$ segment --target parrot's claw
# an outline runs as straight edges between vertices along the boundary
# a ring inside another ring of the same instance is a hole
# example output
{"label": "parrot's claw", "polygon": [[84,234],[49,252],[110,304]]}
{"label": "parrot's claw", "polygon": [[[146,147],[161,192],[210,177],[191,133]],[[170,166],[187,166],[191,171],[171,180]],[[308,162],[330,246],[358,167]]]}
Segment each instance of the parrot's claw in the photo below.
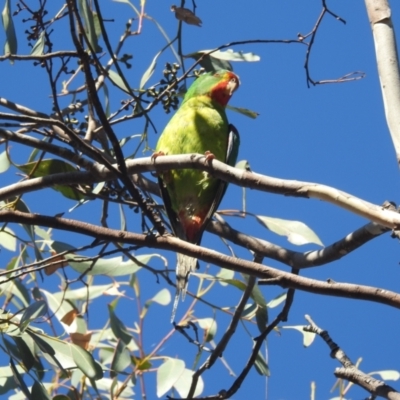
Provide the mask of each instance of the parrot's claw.
{"label": "parrot's claw", "polygon": [[205,161],[203,162],[208,163],[216,158],[215,155],[211,152],[210,151],[206,151],[205,154]]}
{"label": "parrot's claw", "polygon": [[162,151],[156,151],[158,152],[154,152],[151,156],[151,160],[154,161],[155,161],[158,156],[162,156],[166,154]]}

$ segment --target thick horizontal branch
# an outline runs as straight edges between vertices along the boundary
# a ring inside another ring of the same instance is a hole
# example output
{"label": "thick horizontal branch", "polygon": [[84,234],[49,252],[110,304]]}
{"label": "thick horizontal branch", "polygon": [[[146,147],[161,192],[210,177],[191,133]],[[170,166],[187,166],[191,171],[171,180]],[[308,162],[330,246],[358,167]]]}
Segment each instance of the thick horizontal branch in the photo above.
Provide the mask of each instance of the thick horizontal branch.
{"label": "thick horizontal branch", "polygon": [[[155,159],[150,157],[133,159],[126,162],[127,172],[133,174],[155,171],[161,172],[172,169],[183,169],[187,168],[203,170],[220,179],[240,186],[267,192],[288,196],[319,199],[336,205],[386,227],[390,229],[400,229],[400,213],[373,204],[332,187],[315,183],[280,179],[232,167],[217,160],[213,160],[209,163],[205,163],[205,156],[197,154],[187,154],[174,156],[160,156]],[[89,183],[111,180],[116,178],[115,173],[109,170],[104,166],[96,163],[97,172],[92,170],[91,174],[82,175],[82,179]],[[60,176],[64,184],[76,182],[68,182],[67,176]],[[72,176],[75,180],[77,175]]]}
{"label": "thick horizontal branch", "polygon": [[350,284],[346,283],[324,282],[299,276],[249,261],[227,256],[215,251],[199,246],[194,245],[171,236],[153,236],[114,230],[74,220],[57,217],[53,217],[8,210],[1,210],[0,215],[0,222],[10,222],[49,227],[93,237],[100,240],[120,242],[143,247],[161,249],[185,254],[218,266],[254,276],[266,280],[264,283],[278,285],[318,294],[372,301],[400,309],[400,295],[394,292],[374,287]]}

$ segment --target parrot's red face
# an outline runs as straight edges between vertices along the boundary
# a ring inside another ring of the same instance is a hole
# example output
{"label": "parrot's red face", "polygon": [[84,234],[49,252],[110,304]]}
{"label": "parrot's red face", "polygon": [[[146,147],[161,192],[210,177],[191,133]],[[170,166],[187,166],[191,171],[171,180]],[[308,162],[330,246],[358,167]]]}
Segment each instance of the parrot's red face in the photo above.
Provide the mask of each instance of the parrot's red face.
{"label": "parrot's red face", "polygon": [[221,73],[217,72],[213,76],[220,79],[220,82],[213,87],[211,91],[211,98],[223,106],[226,106],[230,99],[234,91],[239,87],[240,83],[238,76],[229,71]]}

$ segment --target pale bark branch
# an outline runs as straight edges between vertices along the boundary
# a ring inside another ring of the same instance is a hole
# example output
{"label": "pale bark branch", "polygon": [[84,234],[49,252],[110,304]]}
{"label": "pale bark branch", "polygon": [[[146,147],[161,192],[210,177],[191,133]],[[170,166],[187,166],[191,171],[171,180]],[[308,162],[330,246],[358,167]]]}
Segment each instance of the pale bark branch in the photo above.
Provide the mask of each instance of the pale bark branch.
{"label": "pale bark branch", "polygon": [[371,25],[373,35],[378,71],[382,93],[383,101],[387,123],[395,149],[397,161],[400,165],[400,78],[398,58],[394,28],[391,18],[391,11],[388,0],[365,0],[368,15]]}
{"label": "pale bark branch", "polygon": [[311,293],[370,301],[388,305],[400,309],[400,294],[383,289],[375,287],[329,281],[325,282],[299,276],[249,261],[228,256],[212,250],[186,242],[171,236],[160,236],[146,235],[110,229],[75,220],[7,210],[0,210],[0,222],[10,222],[50,227],[61,230],[73,232],[103,240],[129,244],[147,248],[154,248],[177,252],[200,259],[218,266],[254,276],[263,279],[259,284],[278,285],[283,287],[297,289]]}

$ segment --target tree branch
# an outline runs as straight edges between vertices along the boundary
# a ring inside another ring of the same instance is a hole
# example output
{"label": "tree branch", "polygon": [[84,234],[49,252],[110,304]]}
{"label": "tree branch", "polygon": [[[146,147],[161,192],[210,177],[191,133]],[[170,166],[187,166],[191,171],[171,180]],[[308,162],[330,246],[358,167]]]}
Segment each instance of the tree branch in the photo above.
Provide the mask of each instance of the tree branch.
{"label": "tree branch", "polygon": [[387,0],[365,0],[365,2],[370,22],[374,40],[376,57],[386,119],[395,150],[398,164],[400,164],[400,115],[398,111],[400,108],[400,76],[395,34],[393,25],[391,19],[391,10]]}
{"label": "tree branch", "polygon": [[334,373],[336,377],[348,380],[370,392],[374,396],[378,396],[393,400],[400,400],[400,393],[393,388],[383,382],[376,379],[371,376],[366,374],[360,370],[355,365],[341,348],[334,342],[332,340],[328,332],[318,327],[311,318],[310,316],[306,315],[305,317],[310,325],[303,328],[304,331],[315,333],[322,338],[331,350],[331,357],[336,359],[344,366],[341,368],[337,368]]}
{"label": "tree branch", "polygon": [[299,276],[249,261],[228,256],[212,250],[186,242],[171,236],[163,236],[159,237],[109,229],[70,219],[18,212],[9,210],[0,210],[0,222],[11,222],[50,227],[57,229],[78,233],[101,240],[112,241],[145,247],[161,249],[180,253],[200,259],[206,262],[242,273],[248,274],[263,279],[259,284],[275,284],[312,293],[371,301],[388,305],[395,308],[400,308],[400,294],[386,290],[374,287],[329,281],[324,282]]}

